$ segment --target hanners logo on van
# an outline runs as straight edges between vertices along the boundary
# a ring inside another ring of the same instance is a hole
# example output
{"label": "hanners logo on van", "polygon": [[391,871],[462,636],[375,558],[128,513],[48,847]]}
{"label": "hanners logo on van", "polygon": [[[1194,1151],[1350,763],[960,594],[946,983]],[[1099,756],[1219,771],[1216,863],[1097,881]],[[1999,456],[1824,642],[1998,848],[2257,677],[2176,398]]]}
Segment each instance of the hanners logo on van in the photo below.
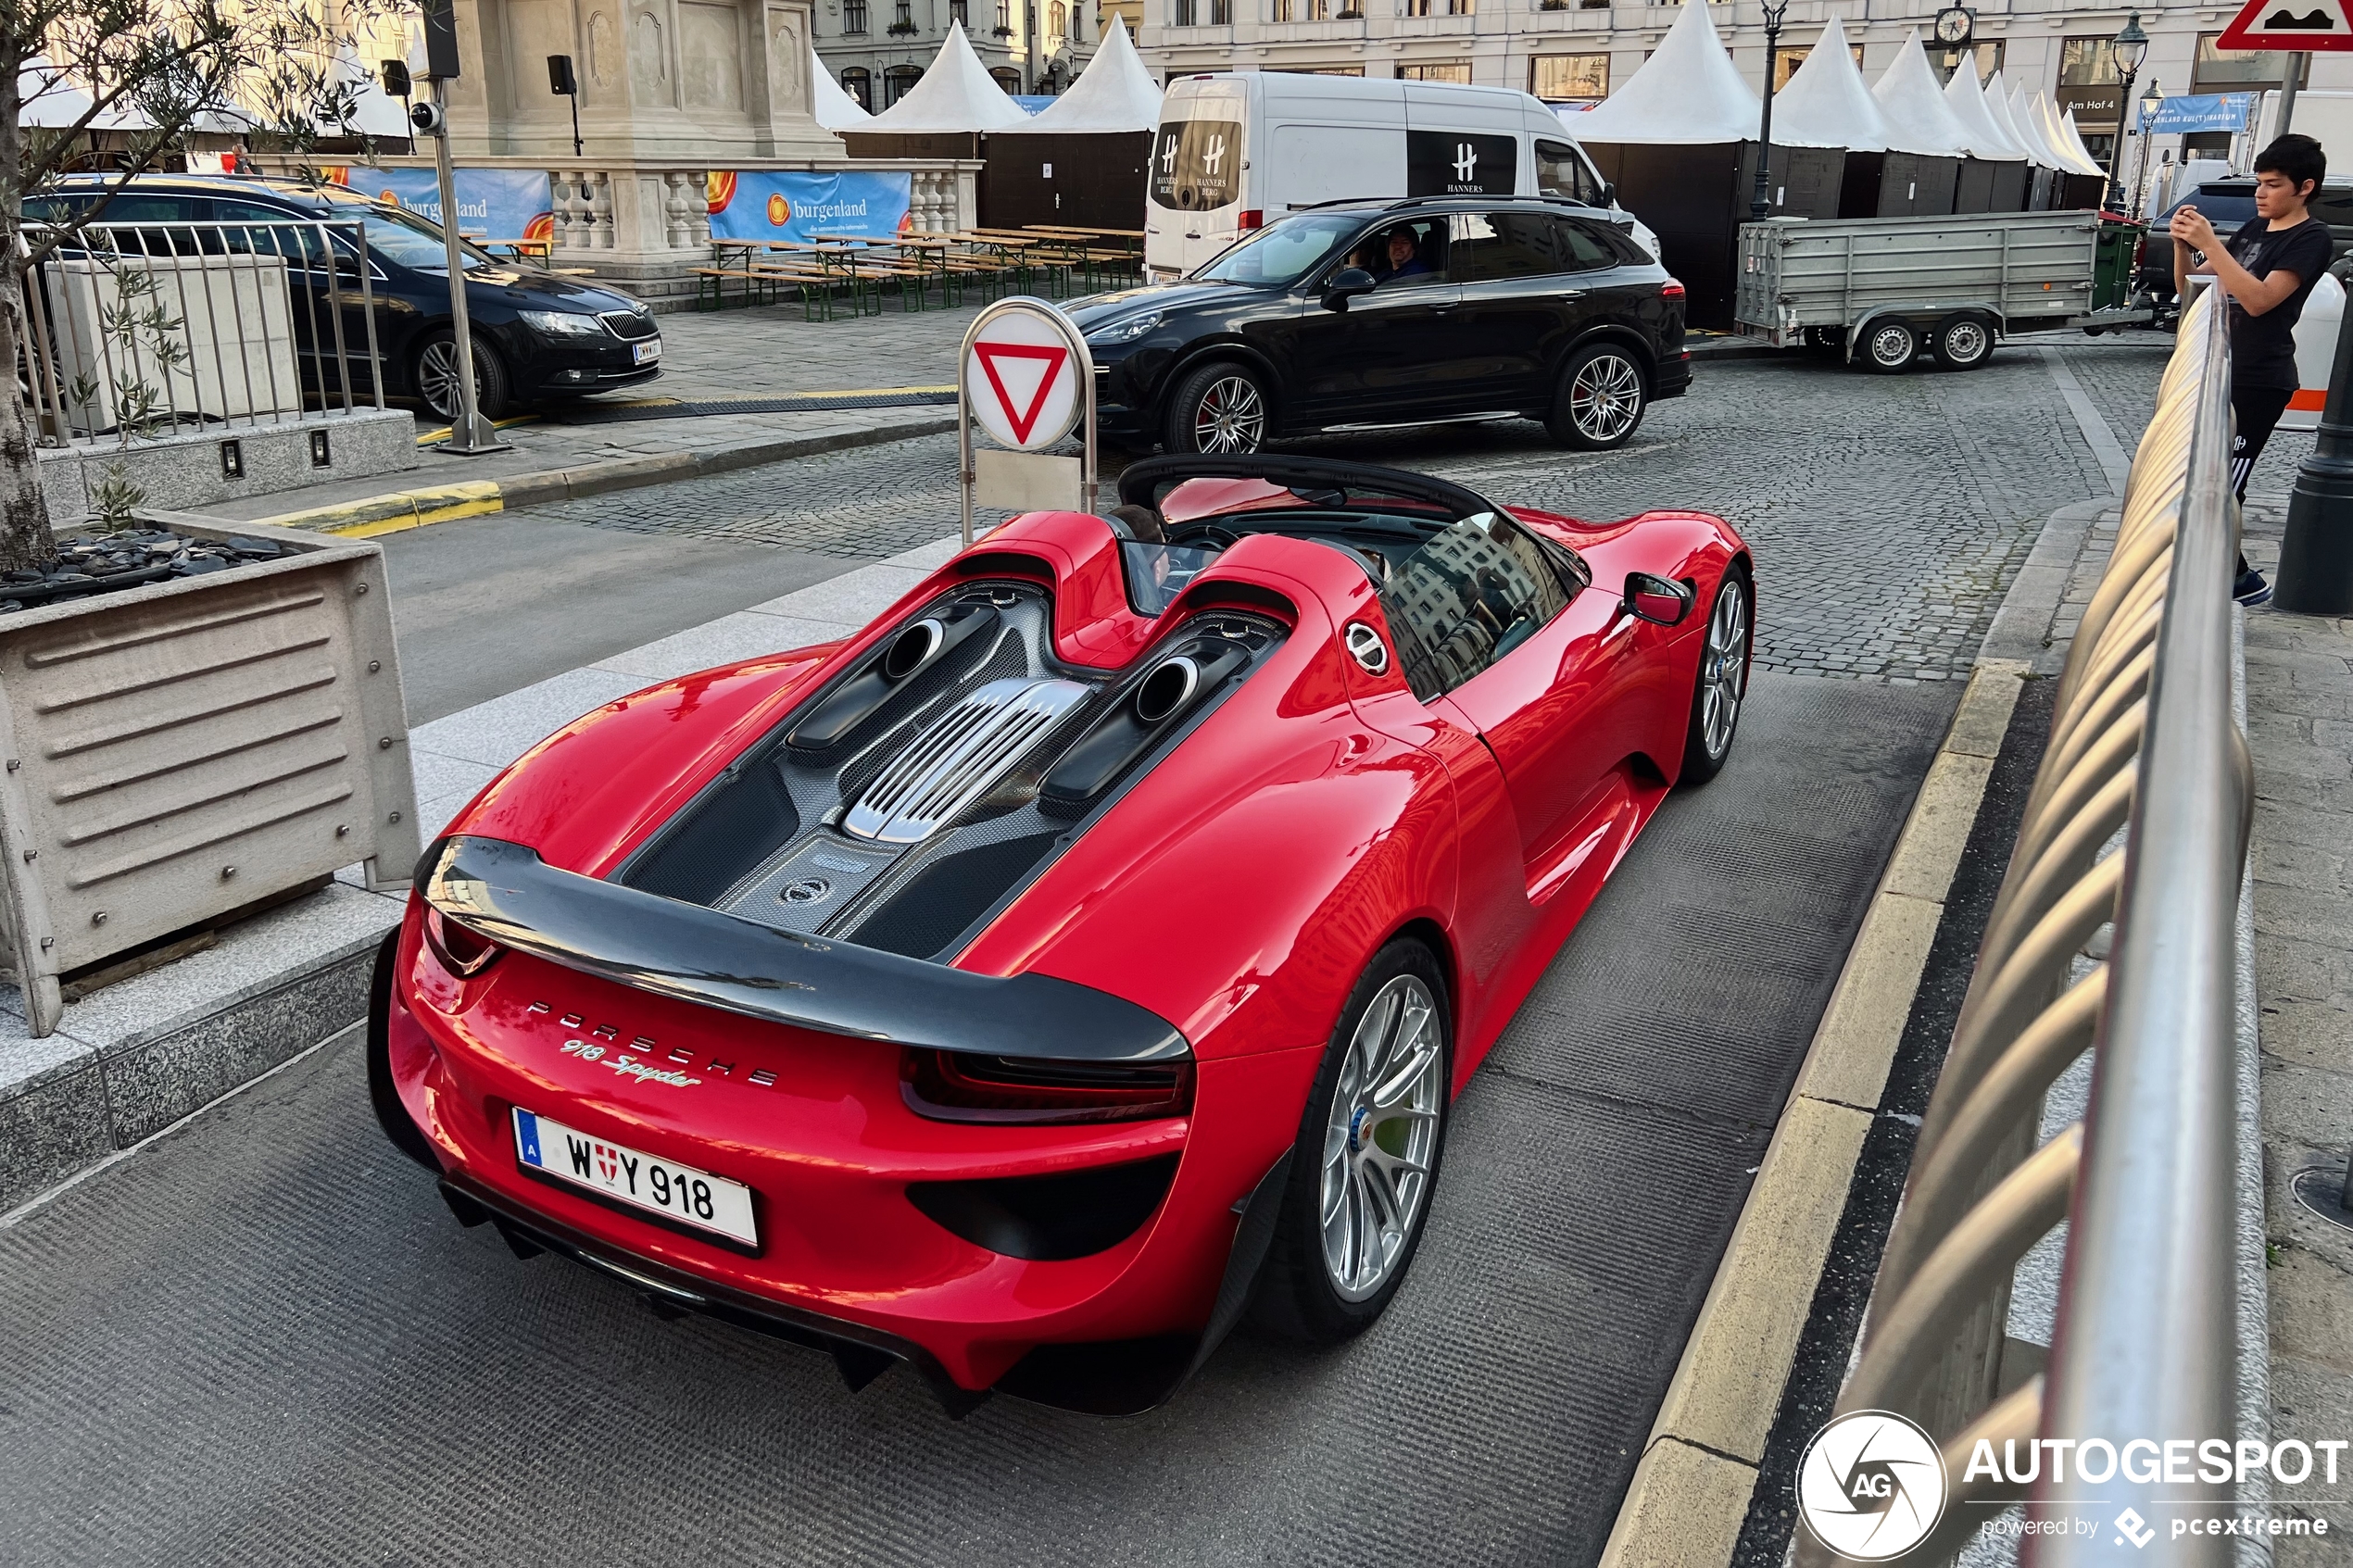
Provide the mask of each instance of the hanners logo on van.
{"label": "hanners logo on van", "polygon": [[1456,194],[1507,195],[1516,194],[1519,143],[1510,135],[1489,135],[1441,131],[1408,131],[1407,135],[1407,195],[1412,196]]}
{"label": "hanners logo on van", "polygon": [[1166,122],[1160,130],[1152,169],[1151,197],[1156,206],[1184,211],[1207,210],[1228,205],[1238,198],[1244,144],[1241,125],[1235,120],[1193,120]]}

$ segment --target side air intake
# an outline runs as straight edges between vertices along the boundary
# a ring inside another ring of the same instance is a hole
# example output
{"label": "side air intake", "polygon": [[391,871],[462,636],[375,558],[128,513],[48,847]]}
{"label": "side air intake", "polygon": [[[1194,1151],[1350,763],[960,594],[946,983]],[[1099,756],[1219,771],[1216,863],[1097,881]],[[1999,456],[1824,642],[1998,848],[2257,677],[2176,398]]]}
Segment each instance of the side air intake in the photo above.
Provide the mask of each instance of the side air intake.
{"label": "side air intake", "polygon": [[896,845],[920,842],[946,825],[994,787],[1056,723],[1091,694],[1087,684],[1052,678],[1014,677],[988,683],[955,705],[876,777],[842,821],[843,831],[857,836]]}

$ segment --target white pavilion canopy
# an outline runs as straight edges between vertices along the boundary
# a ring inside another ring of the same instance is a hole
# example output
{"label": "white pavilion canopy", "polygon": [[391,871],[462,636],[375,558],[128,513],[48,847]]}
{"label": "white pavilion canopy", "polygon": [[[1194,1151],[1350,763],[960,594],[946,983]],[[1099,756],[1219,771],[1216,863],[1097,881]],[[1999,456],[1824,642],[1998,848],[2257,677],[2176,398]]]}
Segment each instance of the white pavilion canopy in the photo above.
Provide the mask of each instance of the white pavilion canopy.
{"label": "white pavilion canopy", "polygon": [[1043,110],[1022,124],[1006,127],[1008,133],[1105,132],[1154,132],[1158,126],[1163,92],[1136,53],[1123,20],[1114,16],[1092,59],[1076,82]]}
{"label": "white pavilion canopy", "polygon": [[853,129],[862,132],[923,134],[992,132],[1027,124],[1029,118],[988,75],[967,40],[961,22],[951,21],[950,31],[923,78],[899,102]]}
{"label": "white pavilion canopy", "polygon": [[1989,111],[1983,87],[1977,76],[1973,49],[1950,79],[1944,90],[1945,100],[1965,132],[1965,144],[1970,155],[1982,160],[2012,162],[2024,160],[2026,152],[2006,134]]}
{"label": "white pavilion canopy", "polygon": [[1889,146],[1889,127],[1853,58],[1840,19],[1835,14],[1786,87],[1775,94],[1773,136],[1778,144],[1843,148],[1858,152],[1881,152]]}
{"label": "white pavilion canopy", "polygon": [[833,132],[865,128],[875,117],[839,85],[812,47],[811,53],[812,116],[823,129]]}
{"label": "white pavilion canopy", "polygon": [[1702,144],[1756,140],[1762,107],[1757,94],[1748,86],[1723,46],[1706,0],[1688,0],[1651,56],[1609,98],[1567,120],[1579,141],[1657,144]]}
{"label": "white pavilion canopy", "polygon": [[1891,150],[1931,157],[1957,157],[1968,155],[1969,132],[1949,107],[1931,70],[1917,30],[1910,30],[1896,56],[1881,75],[1872,92],[1887,124],[1887,145]]}

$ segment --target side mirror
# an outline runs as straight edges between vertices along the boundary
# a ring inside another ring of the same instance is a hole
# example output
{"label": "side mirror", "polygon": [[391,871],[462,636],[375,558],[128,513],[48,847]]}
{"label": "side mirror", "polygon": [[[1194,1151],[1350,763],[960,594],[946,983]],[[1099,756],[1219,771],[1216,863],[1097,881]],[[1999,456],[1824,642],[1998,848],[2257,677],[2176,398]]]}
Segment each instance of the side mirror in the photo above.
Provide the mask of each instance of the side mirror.
{"label": "side mirror", "polygon": [[1605,208],[1614,207],[1617,202],[1617,189],[1614,182],[1605,181],[1602,183],[1600,194],[1600,205]]}
{"label": "side mirror", "polygon": [[1622,607],[1627,613],[1641,621],[1667,627],[1676,626],[1688,617],[1695,603],[1695,590],[1682,583],[1639,571],[1628,573]]}
{"label": "side mirror", "polygon": [[1358,268],[1347,267],[1336,271],[1327,282],[1322,299],[1323,307],[1329,310],[1343,311],[1352,298],[1373,292],[1377,282],[1369,272]]}

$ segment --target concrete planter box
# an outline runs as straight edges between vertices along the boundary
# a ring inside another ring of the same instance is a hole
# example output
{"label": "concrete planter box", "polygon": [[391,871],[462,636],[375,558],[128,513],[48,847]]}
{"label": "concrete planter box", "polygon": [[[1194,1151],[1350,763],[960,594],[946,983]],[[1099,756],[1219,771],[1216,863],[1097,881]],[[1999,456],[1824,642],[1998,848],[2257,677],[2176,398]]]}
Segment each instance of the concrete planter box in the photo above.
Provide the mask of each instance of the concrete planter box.
{"label": "concrete planter box", "polygon": [[63,1010],[58,978],[364,860],[370,885],[396,885],[409,876],[420,849],[403,705],[381,553],[375,545],[254,526],[233,528],[166,515],[154,521],[193,537],[267,537],[288,552],[281,559],[0,617],[0,948],[13,962],[34,1037],[53,1033]]}

